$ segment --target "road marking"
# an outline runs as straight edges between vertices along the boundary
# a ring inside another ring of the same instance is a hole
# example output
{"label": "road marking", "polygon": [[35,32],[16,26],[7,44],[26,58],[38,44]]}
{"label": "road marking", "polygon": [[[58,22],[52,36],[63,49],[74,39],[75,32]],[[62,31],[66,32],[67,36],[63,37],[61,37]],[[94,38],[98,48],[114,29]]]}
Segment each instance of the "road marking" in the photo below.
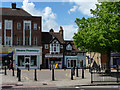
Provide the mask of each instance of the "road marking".
{"label": "road marking", "polygon": [[65,76],[68,76],[68,74],[65,74]]}
{"label": "road marking", "polygon": [[31,80],[27,77],[25,77],[26,80]]}

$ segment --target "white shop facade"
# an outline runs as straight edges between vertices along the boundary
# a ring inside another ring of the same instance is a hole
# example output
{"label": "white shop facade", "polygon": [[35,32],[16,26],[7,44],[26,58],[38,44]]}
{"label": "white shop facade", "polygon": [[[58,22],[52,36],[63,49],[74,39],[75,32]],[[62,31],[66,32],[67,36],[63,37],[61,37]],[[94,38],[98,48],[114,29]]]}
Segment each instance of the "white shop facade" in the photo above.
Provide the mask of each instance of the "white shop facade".
{"label": "white shop facade", "polygon": [[36,69],[40,68],[41,63],[42,64],[41,60],[42,62],[42,49],[36,48],[15,48],[15,68],[25,69],[28,68],[27,66],[29,66],[30,69]]}

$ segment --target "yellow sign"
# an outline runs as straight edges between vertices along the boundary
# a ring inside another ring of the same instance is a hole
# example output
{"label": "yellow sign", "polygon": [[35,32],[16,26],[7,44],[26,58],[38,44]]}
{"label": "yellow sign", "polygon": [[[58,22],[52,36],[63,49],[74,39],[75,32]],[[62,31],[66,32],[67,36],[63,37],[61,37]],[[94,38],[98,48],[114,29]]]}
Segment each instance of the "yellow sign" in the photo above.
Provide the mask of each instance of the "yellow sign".
{"label": "yellow sign", "polygon": [[55,69],[57,68],[58,64],[56,64]]}

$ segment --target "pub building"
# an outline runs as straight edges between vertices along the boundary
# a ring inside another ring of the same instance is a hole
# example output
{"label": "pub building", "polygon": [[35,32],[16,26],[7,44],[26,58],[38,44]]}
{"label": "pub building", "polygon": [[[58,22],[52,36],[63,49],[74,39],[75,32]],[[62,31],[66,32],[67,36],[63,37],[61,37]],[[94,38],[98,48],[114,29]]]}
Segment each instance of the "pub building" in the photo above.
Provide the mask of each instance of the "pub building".
{"label": "pub building", "polygon": [[65,40],[65,48],[64,55],[65,53],[64,57],[65,55],[64,64],[66,68],[71,68],[76,67],[74,68],[78,67],[79,68],[86,67],[86,52],[84,52],[84,51],[77,48],[75,46],[74,42],[69,40]]}
{"label": "pub building", "polygon": [[42,29],[41,27],[42,17],[40,16],[33,16],[21,8],[17,8],[16,5],[16,3],[12,3],[11,6],[11,8],[0,8],[0,9],[2,13],[0,13],[0,48],[2,48],[2,53],[1,51],[0,59],[2,59],[2,65],[5,66],[9,66],[10,64],[10,61],[12,61],[12,64],[10,65],[13,65],[12,67],[18,68],[16,67],[22,68],[26,68],[26,64],[29,65],[30,68],[40,68],[40,66],[42,63],[42,50],[41,37],[41,33]]}
{"label": "pub building", "polygon": [[42,60],[43,64],[43,68],[55,68],[56,64],[58,64],[58,67],[56,68],[62,68],[63,66],[64,60],[63,51],[64,53],[63,48],[64,43],[63,34],[63,29],[60,25],[60,29],[59,32],[54,32],[53,28],[52,30],[51,28],[49,32],[42,32],[42,44],[43,50],[42,48],[43,54],[42,53],[43,58],[42,56],[43,62]]}

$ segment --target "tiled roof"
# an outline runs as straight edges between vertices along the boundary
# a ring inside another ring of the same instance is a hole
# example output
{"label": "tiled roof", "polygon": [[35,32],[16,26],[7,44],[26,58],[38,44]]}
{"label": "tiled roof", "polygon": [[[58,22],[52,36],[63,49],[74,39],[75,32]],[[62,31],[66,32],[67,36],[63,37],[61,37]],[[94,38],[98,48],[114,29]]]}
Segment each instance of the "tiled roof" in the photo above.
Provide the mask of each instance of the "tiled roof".
{"label": "tiled roof", "polygon": [[11,8],[0,8],[0,12],[3,12],[1,13],[0,14],[0,15],[4,15],[15,16],[31,16],[31,14],[30,14],[24,10],[20,8],[13,9]]}
{"label": "tiled roof", "polygon": [[42,43],[46,44],[44,43],[50,43],[50,41],[51,41],[55,38],[57,38],[58,39],[60,43],[64,43],[64,39],[63,38],[59,33],[58,31],[58,33],[54,32],[42,32]]}
{"label": "tiled roof", "polygon": [[70,44],[72,45],[72,52],[85,52],[83,50],[79,50],[78,47],[77,49],[73,41],[69,40],[65,40],[66,47],[69,43]]}

